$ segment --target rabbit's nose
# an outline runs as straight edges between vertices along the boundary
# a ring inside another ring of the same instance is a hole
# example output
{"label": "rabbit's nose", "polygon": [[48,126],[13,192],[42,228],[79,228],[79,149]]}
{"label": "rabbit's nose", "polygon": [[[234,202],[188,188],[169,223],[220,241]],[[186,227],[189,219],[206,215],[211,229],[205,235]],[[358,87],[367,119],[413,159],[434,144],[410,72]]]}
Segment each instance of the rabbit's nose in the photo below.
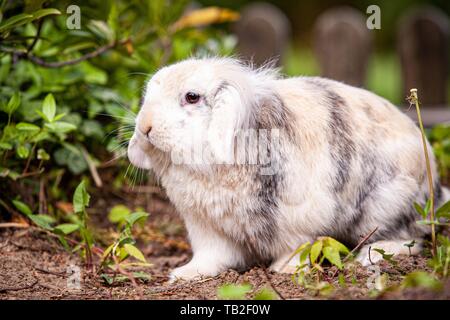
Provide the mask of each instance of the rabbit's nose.
{"label": "rabbit's nose", "polygon": [[138,134],[142,135],[143,136],[148,136],[150,133],[152,129],[152,127],[151,125],[143,126],[141,125],[137,127],[137,130]]}
{"label": "rabbit's nose", "polygon": [[141,110],[141,111],[138,116],[139,119],[137,121],[137,126],[139,130],[143,135],[149,135],[152,129],[152,118],[148,110]]}
{"label": "rabbit's nose", "polygon": [[143,133],[147,136],[149,135],[152,129],[152,126],[148,126],[144,129]]}

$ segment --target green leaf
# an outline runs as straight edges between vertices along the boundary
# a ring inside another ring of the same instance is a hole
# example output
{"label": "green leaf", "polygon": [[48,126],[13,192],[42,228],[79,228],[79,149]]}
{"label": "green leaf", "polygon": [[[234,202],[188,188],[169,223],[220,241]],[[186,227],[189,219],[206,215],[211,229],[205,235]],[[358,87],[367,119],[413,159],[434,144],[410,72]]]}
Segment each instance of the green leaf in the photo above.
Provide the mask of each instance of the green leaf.
{"label": "green leaf", "polygon": [[62,144],[67,151],[71,151],[70,152],[75,154],[78,155],[82,156],[82,152],[80,151],[79,147],[76,146],[72,144],[68,143],[62,143]]}
{"label": "green leaf", "polygon": [[102,261],[104,261],[111,252],[115,245],[115,243],[111,244],[107,249],[106,248],[102,255]]}
{"label": "green leaf", "polygon": [[243,300],[246,298],[246,294],[250,292],[252,290],[252,286],[249,284],[238,284],[240,285],[232,284],[226,284],[221,286],[220,286],[217,291],[217,296],[218,294],[219,299],[234,300]]}
{"label": "green leaf", "polygon": [[33,15],[24,13],[22,13],[17,15],[13,16],[6,20],[1,23],[0,24],[0,33],[24,24],[30,21],[33,17]]}
{"label": "green leaf", "polygon": [[41,148],[39,149],[38,150],[37,155],[37,159],[39,160],[48,161],[50,159],[50,155],[43,149]]}
{"label": "green leaf", "polygon": [[114,2],[112,2],[111,5],[109,13],[107,22],[110,29],[115,33],[117,32],[118,28],[118,22],[119,12],[117,8],[117,4]]}
{"label": "green leaf", "polygon": [[64,165],[68,167],[73,174],[79,174],[88,169],[88,166],[84,158],[79,150],[74,146],[69,144],[63,143],[64,147],[59,149],[54,152],[53,156],[55,160],[58,165]]}
{"label": "green leaf", "polygon": [[422,271],[417,271],[411,273],[406,276],[402,283],[403,288],[404,287],[423,287],[435,290],[441,289],[442,285],[437,279],[430,274],[426,272]]}
{"label": "green leaf", "polygon": [[129,244],[125,244],[124,247],[125,251],[131,256],[139,260],[139,261],[146,262],[146,260],[144,256],[140,250],[136,247],[133,245]]}
{"label": "green leaf", "polygon": [[38,226],[48,230],[53,230],[53,229],[50,225],[49,219],[46,216],[42,215],[29,215],[28,218],[34,222]]}
{"label": "green leaf", "polygon": [[10,143],[4,142],[0,142],[0,149],[7,150],[11,150],[13,147]]}
{"label": "green leaf", "polygon": [[308,244],[303,250],[300,255],[299,260],[301,265],[307,262],[307,259],[310,253],[311,249],[311,246],[308,242]]}
{"label": "green leaf", "polygon": [[337,249],[331,246],[325,246],[322,251],[324,256],[329,262],[337,267],[341,270],[343,267],[343,266],[339,252]]}
{"label": "green leaf", "polygon": [[56,112],[56,104],[53,96],[50,92],[45,98],[43,102],[42,111],[45,116],[45,117],[48,122],[52,122],[54,119]]}
{"label": "green leaf", "polygon": [[60,241],[63,246],[65,250],[69,252],[70,251],[70,247],[67,241],[64,237],[65,236],[58,236],[58,240]]}
{"label": "green leaf", "polygon": [[420,225],[431,225],[433,224],[438,225],[440,224],[438,220],[433,220],[435,221],[429,220],[420,220],[415,222]]}
{"label": "green leaf", "polygon": [[430,213],[431,203],[431,199],[428,199],[425,205],[424,211],[428,216],[429,211]]}
{"label": "green leaf", "polygon": [[65,223],[55,226],[53,230],[58,231],[64,234],[65,235],[67,235],[79,229],[81,227],[77,224],[69,223]]}
{"label": "green leaf", "polygon": [[90,197],[86,190],[85,183],[83,180],[77,187],[74,193],[73,198],[73,204],[74,212],[77,213],[83,212],[85,208],[89,205]]}
{"label": "green leaf", "polygon": [[446,215],[450,212],[450,201],[448,201],[439,208],[437,210],[435,214],[437,218],[439,218]]}
{"label": "green leaf", "polygon": [[39,216],[42,220],[50,224],[52,224],[56,222],[56,220],[53,216],[46,214],[38,214],[34,216]]}
{"label": "green leaf", "polygon": [[149,214],[145,212],[134,212],[125,218],[126,221],[130,226],[131,227],[139,220],[146,218],[150,215]]}
{"label": "green leaf", "polygon": [[19,157],[20,158],[24,159],[28,157],[30,153],[30,152],[29,148],[24,145],[19,145],[16,150]]}
{"label": "green leaf", "polygon": [[18,200],[12,200],[13,205],[15,206],[17,210],[18,210],[22,213],[28,216],[33,214],[32,213],[32,212],[28,205]]}
{"label": "green leaf", "polygon": [[98,20],[90,20],[87,26],[89,30],[95,34],[97,36],[110,42],[114,41],[115,37],[114,33],[104,21]]}
{"label": "green leaf", "polygon": [[103,70],[94,66],[87,62],[85,62],[80,65],[80,69],[81,69],[84,75],[84,81],[88,83],[95,84],[104,85],[107,83],[108,77],[108,73]]}
{"label": "green leaf", "polygon": [[60,14],[60,11],[57,10],[52,8],[48,8],[46,9],[42,9],[35,12],[31,14],[24,13],[13,16],[2,23],[0,23],[0,33],[4,32],[27,23],[44,17],[50,15]]}
{"label": "green leaf", "polygon": [[416,202],[414,202],[414,207],[416,211],[420,214],[423,219],[425,219],[427,215],[427,214],[421,206]]}
{"label": "green leaf", "polygon": [[340,253],[347,254],[350,252],[348,248],[344,245],[338,241],[330,237],[325,237],[325,239],[327,246],[330,246],[337,250]]}
{"label": "green leaf", "polygon": [[416,242],[417,241],[413,240],[412,241],[408,243],[404,243],[403,245],[409,248],[411,248],[415,246]]}
{"label": "green leaf", "polygon": [[254,297],[254,300],[277,300],[278,298],[277,294],[271,289],[265,288],[263,288],[257,292]]}
{"label": "green leaf", "polygon": [[323,242],[319,240],[320,241],[317,241],[312,245],[310,253],[310,261],[313,265],[315,263],[320,254],[322,250],[323,244]]}
{"label": "green leaf", "polygon": [[8,173],[8,177],[15,181],[20,177],[20,174],[19,173],[15,171],[9,170]]}
{"label": "green leaf", "polygon": [[[117,275],[114,277],[104,273],[103,272],[100,276],[108,285],[112,285],[114,282],[118,283],[127,281],[131,281],[129,277],[124,275]],[[133,272],[132,275],[135,279],[139,279],[145,281],[151,280],[151,275],[141,271],[137,272]]]}
{"label": "green leaf", "polygon": [[115,205],[110,211],[108,215],[109,220],[113,223],[117,223],[125,221],[126,218],[130,215],[131,211],[130,209],[123,205]]}
{"label": "green leaf", "polygon": [[40,127],[36,125],[30,123],[22,122],[21,122],[16,125],[16,128],[21,131],[39,131],[40,129]]}
{"label": "green leaf", "polygon": [[125,249],[126,248],[120,247],[118,248],[117,248],[115,252],[116,254],[117,257],[118,255],[118,260],[121,261],[122,261],[127,258],[129,254],[128,253]]}
{"label": "green leaf", "polygon": [[114,278],[108,275],[109,274],[102,273],[100,276],[101,278],[105,280],[105,281],[108,285],[112,285],[114,281]]}
{"label": "green leaf", "polygon": [[307,242],[299,246],[296,250],[294,254],[297,254],[302,252],[306,247],[310,245],[310,242]]}
{"label": "green leaf", "polygon": [[104,141],[105,135],[102,126],[98,121],[94,120],[85,120],[82,125],[80,129],[83,135],[87,136],[88,137],[93,137],[99,140],[100,141]]}
{"label": "green leaf", "polygon": [[65,48],[62,52],[62,54],[66,55],[71,53],[86,49],[95,47],[98,45],[94,42],[90,41],[85,41],[87,42],[82,42],[71,45]]}
{"label": "green leaf", "polygon": [[59,15],[62,13],[58,10],[53,8],[48,8],[46,9],[42,9],[37,11],[32,14],[33,16],[33,20],[36,20],[44,17],[50,15]]}
{"label": "green leaf", "polygon": [[49,119],[48,121],[47,117],[42,111],[38,110],[34,110],[39,116],[47,122],[49,122]]}
{"label": "green leaf", "polygon": [[54,121],[57,121],[64,117],[66,114],[67,113],[63,113],[59,114],[54,117]]}
{"label": "green leaf", "polygon": [[59,122],[47,123],[45,124],[45,128],[46,126],[50,131],[58,133],[66,133],[77,129],[78,128],[74,125],[70,123],[66,122],[58,121]]}
{"label": "green leaf", "polygon": [[383,259],[394,264],[398,263],[394,260],[393,261],[394,254],[387,254],[385,251],[385,250],[377,248],[370,249],[381,254]]}
{"label": "green leaf", "polygon": [[10,115],[17,109],[20,105],[21,100],[19,92],[15,92],[8,102],[6,108],[4,108],[4,111]]}
{"label": "green leaf", "polygon": [[137,279],[144,280],[150,280],[152,279],[151,275],[142,271],[136,271],[138,272],[133,272],[133,277]]}

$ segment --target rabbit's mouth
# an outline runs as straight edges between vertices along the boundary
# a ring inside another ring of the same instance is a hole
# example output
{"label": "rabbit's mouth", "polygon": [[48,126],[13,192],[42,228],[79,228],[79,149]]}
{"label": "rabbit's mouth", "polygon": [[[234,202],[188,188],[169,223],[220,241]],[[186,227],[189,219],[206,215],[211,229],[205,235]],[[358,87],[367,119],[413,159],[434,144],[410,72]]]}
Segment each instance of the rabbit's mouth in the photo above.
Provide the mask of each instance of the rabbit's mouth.
{"label": "rabbit's mouth", "polygon": [[153,147],[147,139],[137,136],[135,132],[130,141],[128,147],[127,153],[129,161],[135,166],[144,169],[151,169],[151,163],[149,155]]}

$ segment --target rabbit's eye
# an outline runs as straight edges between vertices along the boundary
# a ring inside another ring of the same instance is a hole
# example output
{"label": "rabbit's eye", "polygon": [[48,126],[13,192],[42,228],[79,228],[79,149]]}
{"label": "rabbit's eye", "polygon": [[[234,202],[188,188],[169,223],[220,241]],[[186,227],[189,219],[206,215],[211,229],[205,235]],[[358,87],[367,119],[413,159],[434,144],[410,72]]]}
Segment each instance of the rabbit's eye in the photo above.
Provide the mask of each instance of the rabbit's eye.
{"label": "rabbit's eye", "polygon": [[200,95],[196,93],[192,92],[187,92],[185,96],[186,102],[190,104],[194,104],[198,102],[200,99]]}

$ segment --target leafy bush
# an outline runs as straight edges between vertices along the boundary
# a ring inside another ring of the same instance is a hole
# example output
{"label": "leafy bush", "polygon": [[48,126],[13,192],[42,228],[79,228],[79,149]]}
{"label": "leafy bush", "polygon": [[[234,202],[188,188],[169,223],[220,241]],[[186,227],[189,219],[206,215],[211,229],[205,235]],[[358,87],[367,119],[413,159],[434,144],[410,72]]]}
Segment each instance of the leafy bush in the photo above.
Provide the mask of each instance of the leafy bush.
{"label": "leafy bush", "polygon": [[449,176],[450,164],[450,126],[447,124],[439,124],[434,127],[428,132],[428,136],[431,143],[433,147],[434,153],[439,164],[440,174],[445,181],[448,181]]}
{"label": "leafy bush", "polygon": [[[180,18],[186,10],[187,0],[172,1],[156,0],[149,1],[131,0],[109,1],[91,0],[80,6],[81,29],[69,30],[66,24],[72,13],[66,14],[71,1],[0,1],[0,190],[4,205],[11,198],[19,198],[36,208],[36,197],[41,187],[39,181],[45,181],[46,193],[54,199],[69,197],[61,190],[61,186],[72,188],[76,185],[71,176],[90,173],[97,185],[101,184],[96,168],[107,166],[112,158],[118,165],[113,170],[125,172],[125,161],[120,159],[133,129],[134,115],[138,111],[141,92],[146,79],[159,68],[168,63],[185,58],[192,54],[228,54],[234,46],[234,39],[219,29],[193,27],[233,20],[237,17],[235,13],[225,9],[208,8],[195,11]],[[119,180],[124,174],[114,174]],[[44,2],[51,7],[42,8]]]}

